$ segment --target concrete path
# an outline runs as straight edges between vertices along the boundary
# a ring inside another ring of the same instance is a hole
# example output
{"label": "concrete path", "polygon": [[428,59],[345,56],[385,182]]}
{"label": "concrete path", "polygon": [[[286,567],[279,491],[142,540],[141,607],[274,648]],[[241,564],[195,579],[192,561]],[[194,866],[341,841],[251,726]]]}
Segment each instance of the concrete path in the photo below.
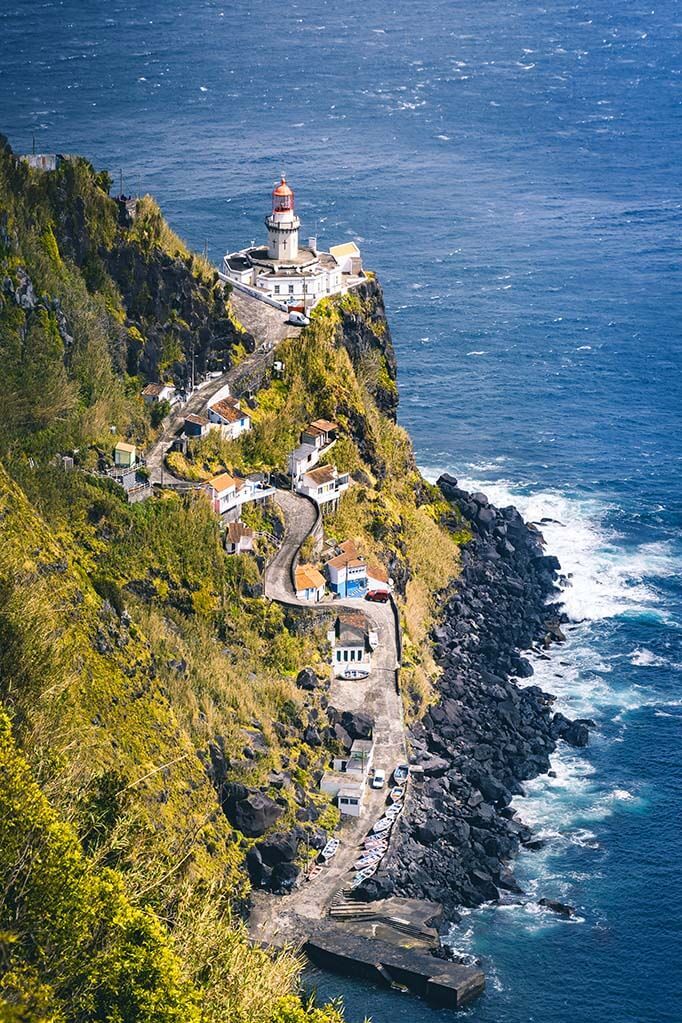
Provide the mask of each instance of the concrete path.
{"label": "concrete path", "polygon": [[163,425],[162,432],[145,456],[151,482],[173,485],[181,482],[164,467],[164,459],[174,440],[183,427],[185,415],[204,413],[211,398],[227,384],[232,395],[239,396],[251,388],[266,367],[274,361],[274,352],[278,344],[286,338],[298,336],[300,328],[288,325],[284,313],[244,293],[234,290],[230,302],[238,320],[256,339],[258,347],[237,365],[203,387],[196,390],[185,404],[174,406]]}
{"label": "concrete path", "polygon": [[257,340],[259,344],[264,344],[269,347],[275,346],[288,337],[297,337],[301,328],[286,323],[288,314],[233,287],[230,299],[231,306],[237,319]]}
{"label": "concrete path", "polygon": [[[291,565],[300,544],[310,532],[316,519],[314,506],[304,498],[286,491],[277,491],[276,499],[284,513],[286,525],[284,541],[265,573],[265,594],[271,598],[292,607],[361,610],[379,635],[379,644],[373,655],[371,675],[365,680],[333,679],[329,693],[329,702],[339,710],[364,711],[374,720],[375,766],[384,770],[388,778],[398,763],[406,761],[405,732],[401,698],[396,685],[397,647],[393,612],[390,604],[376,604],[357,598],[326,600],[315,605],[296,599],[291,582]],[[387,801],[387,791],[367,788],[363,813],[360,818],[343,817],[338,833],[341,843],[338,854],[316,879],[302,882],[301,887],[286,896],[273,896],[258,892],[254,894],[254,906],[250,919],[250,930],[253,937],[266,942],[300,941],[301,918],[317,921],[326,915],[336,893],[352,879],[352,864],[358,857],[364,838],[374,822],[381,816]]]}

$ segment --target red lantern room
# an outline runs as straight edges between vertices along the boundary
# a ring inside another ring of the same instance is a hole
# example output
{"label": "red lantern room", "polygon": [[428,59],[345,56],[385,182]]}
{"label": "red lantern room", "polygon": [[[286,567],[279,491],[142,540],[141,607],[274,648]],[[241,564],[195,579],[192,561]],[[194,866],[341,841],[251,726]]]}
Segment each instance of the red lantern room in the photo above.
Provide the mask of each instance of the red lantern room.
{"label": "red lantern room", "polygon": [[293,212],[294,208],[294,194],[292,190],[286,182],[286,178],[283,173],[280,184],[275,187],[272,193],[272,210],[273,214],[278,213]]}

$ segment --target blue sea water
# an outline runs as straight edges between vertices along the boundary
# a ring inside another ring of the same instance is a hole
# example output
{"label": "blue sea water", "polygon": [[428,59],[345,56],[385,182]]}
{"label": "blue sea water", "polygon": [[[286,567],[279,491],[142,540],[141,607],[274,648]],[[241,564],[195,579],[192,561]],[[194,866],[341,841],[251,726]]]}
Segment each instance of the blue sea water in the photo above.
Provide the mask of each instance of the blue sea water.
{"label": "blue sea water", "polygon": [[[122,174],[125,190],[154,192],[179,233],[214,257],[261,236],[271,183],[283,167],[295,187],[303,223],[326,244],[354,237],[383,282],[400,365],[401,421],[413,436],[420,464],[431,477],[446,469],[538,521],[571,578],[564,602],[576,622],[566,645],[538,666],[535,680],[556,693],[563,711],[593,717],[598,726],[588,750],[557,752],[554,777],[532,781],[519,808],[548,841],[543,852],[522,855],[516,871],[530,895],[560,898],[578,907],[577,918],[567,922],[533,906],[477,910],[452,932],[455,947],[481,959],[488,975],[488,993],[465,1014],[472,1022],[661,1023],[682,1020],[682,770],[682,540],[682,422],[680,220],[682,13],[673,1],[614,3],[610,0],[473,0],[234,2],[1,0],[0,7],[0,125],[16,148],[81,152]],[[412,998],[323,975],[311,976],[324,995],[343,993],[349,1019],[423,1023],[448,1018]]]}

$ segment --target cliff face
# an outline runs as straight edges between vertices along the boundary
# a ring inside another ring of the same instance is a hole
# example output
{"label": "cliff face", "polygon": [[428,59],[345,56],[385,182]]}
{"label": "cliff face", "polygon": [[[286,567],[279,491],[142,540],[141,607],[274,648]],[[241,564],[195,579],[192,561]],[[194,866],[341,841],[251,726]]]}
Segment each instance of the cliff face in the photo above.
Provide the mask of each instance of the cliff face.
{"label": "cliff face", "polygon": [[397,362],[386,315],[382,289],[375,278],[371,278],[355,289],[345,302],[340,302],[341,316],[342,342],[355,367],[362,371],[362,367],[367,367],[370,390],[379,409],[395,423],[398,404],[397,373]]}
{"label": "cliff face", "polygon": [[[96,172],[86,160],[76,157],[65,159],[58,170],[48,173],[34,172],[14,156],[5,139],[0,136],[0,196],[2,223],[0,242],[0,271],[14,289],[19,282],[16,271],[28,275],[37,298],[59,306],[64,332],[74,339],[84,358],[74,358],[75,366],[111,358],[115,371],[148,380],[163,377],[182,387],[188,383],[193,359],[195,375],[208,369],[228,367],[254,345],[254,339],[232,320],[226,293],[214,269],[184,246],[168,227],[150,196],[137,200],[135,216],[120,216],[119,204],[109,197],[109,175]],[[25,327],[4,313],[0,303],[0,322],[9,341],[15,336],[18,351]]]}
{"label": "cliff face", "polygon": [[227,369],[232,365],[237,346],[248,352],[254,350],[254,337],[238,328],[228,314],[225,291],[217,276],[196,277],[190,260],[172,256],[158,247],[146,252],[125,236],[101,254],[108,271],[121,293],[128,327],[134,329],[129,338],[127,354],[127,372],[154,380],[163,374],[172,378],[178,386],[186,386],[193,357],[195,376],[211,369]]}

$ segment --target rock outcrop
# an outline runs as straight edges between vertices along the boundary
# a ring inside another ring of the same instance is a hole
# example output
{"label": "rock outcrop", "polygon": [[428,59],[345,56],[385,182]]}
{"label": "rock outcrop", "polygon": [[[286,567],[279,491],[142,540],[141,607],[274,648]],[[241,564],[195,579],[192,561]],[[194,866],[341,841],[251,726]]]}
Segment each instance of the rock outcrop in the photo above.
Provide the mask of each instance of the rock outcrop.
{"label": "rock outcrop", "polygon": [[470,527],[474,538],[463,549],[461,574],[444,608],[442,622],[434,629],[435,654],[443,669],[438,703],[411,730],[410,742],[414,769],[411,797],[388,862],[363,893],[370,899],[394,893],[443,901],[453,920],[458,906],[473,906],[499,898],[501,892],[522,893],[507,865],[522,845],[532,843],[532,833],[509,805],[514,795],[523,794],[523,782],[549,770],[550,756],[558,740],[584,746],[591,721],[572,721],[552,711],[553,698],[534,685],[519,686],[515,679],[531,677],[534,669],[521,652],[555,637],[563,618],[550,600],[557,591],[558,560],[544,554],[542,536],[512,507],[497,510],[483,494],[468,494],[450,476],[439,479],[441,489]]}

